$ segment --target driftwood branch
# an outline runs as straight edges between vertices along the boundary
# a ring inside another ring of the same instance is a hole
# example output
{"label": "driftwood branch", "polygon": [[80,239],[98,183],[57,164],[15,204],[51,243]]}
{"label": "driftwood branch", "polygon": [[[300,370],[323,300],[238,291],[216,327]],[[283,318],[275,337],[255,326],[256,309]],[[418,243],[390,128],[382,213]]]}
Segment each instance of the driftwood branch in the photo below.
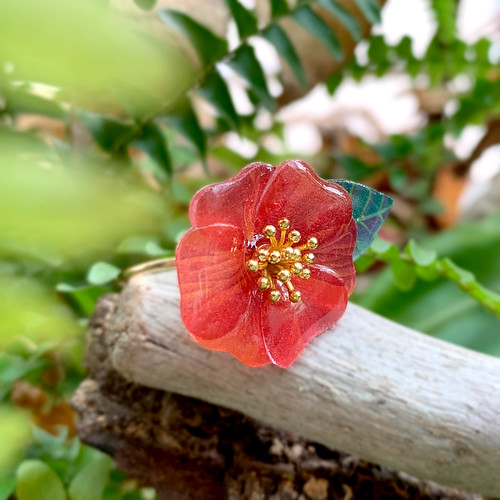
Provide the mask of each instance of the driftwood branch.
{"label": "driftwood branch", "polygon": [[500,496],[500,360],[444,343],[386,320],[352,304],[334,331],[326,332],[313,341],[297,363],[285,370],[272,366],[256,369],[245,367],[228,355],[204,350],[191,340],[180,319],[176,275],[172,273],[134,277],[121,294],[106,326],[105,344],[112,367],[126,379],[146,386],[201,399],[210,403],[233,409],[313,441],[398,470],[454,487],[494,496]]}

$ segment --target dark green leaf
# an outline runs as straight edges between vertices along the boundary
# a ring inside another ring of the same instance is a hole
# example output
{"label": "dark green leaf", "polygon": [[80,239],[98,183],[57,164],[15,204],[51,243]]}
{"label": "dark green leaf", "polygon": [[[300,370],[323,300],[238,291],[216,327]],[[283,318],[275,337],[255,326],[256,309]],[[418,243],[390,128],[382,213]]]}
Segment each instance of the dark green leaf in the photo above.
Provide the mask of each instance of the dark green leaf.
{"label": "dark green leaf", "polygon": [[172,172],[172,168],[171,161],[165,137],[160,128],[157,124],[151,121],[144,126],[141,131],[141,135],[133,141],[130,145],[138,149],[146,154],[162,168],[169,176]]}
{"label": "dark green leaf", "polygon": [[335,0],[317,0],[317,4],[321,6],[330,12],[334,16],[344,25],[351,35],[355,41],[360,41],[362,37],[361,29],[359,23],[355,17],[347,11]]}
{"label": "dark green leaf", "polygon": [[361,184],[346,180],[335,180],[333,181],[341,185],[349,194],[352,200],[353,214],[357,227],[357,238],[353,258],[354,261],[369,248],[388,214],[394,201],[388,196],[379,192],[372,188]]}
{"label": "dark green leaf", "polygon": [[341,72],[337,72],[329,78],[326,82],[327,89],[330,95],[333,95],[338,87],[342,81],[343,77]]}
{"label": "dark green leaf", "polygon": [[252,12],[248,10],[237,0],[226,0],[226,4],[227,3],[236,24],[240,38],[240,39],[244,39],[256,33],[258,29],[258,24],[257,20],[255,16]]}
{"label": "dark green leaf", "polygon": [[79,115],[82,122],[92,135],[101,148],[106,151],[117,154],[127,145],[128,141],[132,138],[136,128],[135,124],[118,120],[114,118],[80,110]]}
{"label": "dark green leaf", "polygon": [[292,18],[313,36],[319,40],[328,50],[334,58],[339,61],[343,59],[343,53],[338,39],[334,32],[330,28],[308,5],[304,5],[293,11],[291,15]]}
{"label": "dark green leaf", "polygon": [[204,158],[206,153],[206,136],[198,121],[197,117],[188,98],[185,98],[177,104],[175,108],[170,111],[168,115],[162,118],[163,121],[181,134],[195,146],[199,152],[201,157]]}
{"label": "dark green leaf", "polygon": [[17,471],[17,484],[16,493],[18,500],[66,500],[66,494],[62,482],[54,471],[46,464],[39,460],[25,460],[19,467]]}
{"label": "dark green leaf", "polygon": [[111,464],[111,459],[107,456],[99,453],[88,463],[83,467],[73,479],[69,488],[69,495],[71,500],[101,500],[105,486],[108,480]]}
{"label": "dark green leaf", "polygon": [[184,13],[173,9],[163,9],[158,12],[159,18],[169,26],[183,33],[190,41],[197,53],[203,66],[206,67],[223,58],[228,53],[228,46],[226,41],[212,33],[211,31]]}
{"label": "dark green leaf", "polygon": [[41,367],[47,362],[39,359],[25,359],[24,357],[2,352],[0,355],[0,382],[11,382],[25,375],[31,371]]}
{"label": "dark green leaf", "polygon": [[373,24],[377,24],[381,22],[381,18],[380,9],[376,0],[354,0],[357,5],[363,14],[369,22]]}
{"label": "dark green leaf", "polygon": [[6,109],[8,113],[25,113],[38,114],[58,119],[63,119],[66,115],[66,113],[58,102],[53,99],[49,99],[30,93],[22,87],[10,90],[6,94]]}
{"label": "dark green leaf", "polygon": [[156,4],[157,0],[134,0],[134,2],[137,6],[143,10],[149,11],[153,9]]}
{"label": "dark green leaf", "polygon": [[289,11],[289,6],[287,2],[287,0],[270,0],[271,8],[271,15],[273,19],[280,17],[287,14]]}
{"label": "dark green leaf", "polygon": [[301,62],[293,45],[286,33],[277,23],[271,25],[264,31],[263,36],[271,43],[272,43],[278,52],[285,60],[299,82],[303,87],[307,87],[307,80]]}
{"label": "dark green leaf", "polygon": [[226,82],[220,75],[217,69],[214,69],[208,76],[203,83],[197,90],[200,95],[214,106],[221,116],[230,123],[233,128],[238,129],[239,127],[239,118],[234,107]]}
{"label": "dark green leaf", "polygon": [[253,47],[246,43],[238,48],[233,57],[229,62],[229,66],[249,83],[251,89],[258,97],[261,103],[272,112],[275,107],[275,102],[273,98],[269,93],[264,73],[260,64],[255,55]]}
{"label": "dark green leaf", "polygon": [[97,262],[92,266],[88,272],[87,276],[87,280],[90,284],[97,285],[102,285],[110,282],[117,278],[120,273],[120,269],[113,265],[105,262]]}

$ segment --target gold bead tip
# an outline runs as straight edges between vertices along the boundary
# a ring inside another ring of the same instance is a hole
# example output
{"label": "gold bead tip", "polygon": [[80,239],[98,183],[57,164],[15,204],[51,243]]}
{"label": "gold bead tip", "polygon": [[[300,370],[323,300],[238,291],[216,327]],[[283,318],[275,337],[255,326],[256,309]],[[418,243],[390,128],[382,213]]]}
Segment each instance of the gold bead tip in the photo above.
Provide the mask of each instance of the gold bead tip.
{"label": "gold bead tip", "polygon": [[282,255],[285,260],[293,260],[294,258],[294,249],[290,247],[288,247],[283,250]]}
{"label": "gold bead tip", "polygon": [[299,276],[303,279],[309,279],[311,275],[311,271],[309,269],[305,268],[304,268],[300,274]]}
{"label": "gold bead tip", "polygon": [[304,265],[299,262],[295,262],[293,266],[293,273],[299,276],[304,269]]}
{"label": "gold bead tip", "polygon": [[267,290],[271,285],[271,280],[266,277],[261,277],[258,281],[258,285],[261,290]]}
{"label": "gold bead tip", "polygon": [[294,248],[296,249],[293,249],[294,255],[294,259],[296,260],[300,260],[301,258],[301,252],[298,248]]}
{"label": "gold bead tip", "polygon": [[290,292],[290,300],[295,303],[299,302],[301,299],[301,292],[297,290],[294,290]]}
{"label": "gold bead tip", "polygon": [[285,230],[289,228],[290,226],[290,221],[287,219],[281,219],[279,222],[279,227],[281,230]]}
{"label": "gold bead tip", "polygon": [[307,243],[307,247],[310,249],[316,249],[318,246],[318,242],[317,238],[313,237],[312,237],[308,239]]}
{"label": "gold bead tip", "polygon": [[268,250],[264,249],[260,249],[258,252],[258,256],[260,261],[264,262],[268,260],[269,254]]}
{"label": "gold bead tip", "polygon": [[266,237],[270,238],[275,236],[276,234],[276,228],[272,225],[268,225],[264,228],[263,232]]}
{"label": "gold bead tip", "polygon": [[279,291],[275,290],[274,290],[270,292],[270,299],[272,303],[274,303],[278,302],[281,298],[281,294]]}
{"label": "gold bead tip", "polygon": [[288,237],[292,242],[297,243],[300,241],[301,236],[299,232],[295,230],[294,230],[290,232]]}
{"label": "gold bead tip", "polygon": [[269,254],[268,261],[271,263],[275,264],[281,261],[281,254],[278,250],[274,250]]}
{"label": "gold bead tip", "polygon": [[248,270],[252,272],[256,272],[258,269],[258,261],[251,259],[253,260],[248,261],[247,266]]}
{"label": "gold bead tip", "polygon": [[314,254],[310,253],[306,253],[308,254],[304,255],[303,259],[306,263],[311,264],[314,262],[315,258]]}
{"label": "gold bead tip", "polygon": [[290,280],[291,276],[291,273],[287,270],[282,270],[278,272],[277,277],[281,282],[285,283]]}

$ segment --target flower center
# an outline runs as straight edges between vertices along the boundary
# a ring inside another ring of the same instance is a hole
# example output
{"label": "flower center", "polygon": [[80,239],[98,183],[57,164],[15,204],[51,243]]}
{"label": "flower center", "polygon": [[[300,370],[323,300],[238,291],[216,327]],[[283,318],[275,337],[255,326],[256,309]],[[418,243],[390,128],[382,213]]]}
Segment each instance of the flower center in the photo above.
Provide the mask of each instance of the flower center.
{"label": "flower center", "polygon": [[295,230],[288,231],[291,222],[287,219],[281,219],[278,223],[281,233],[278,241],[276,227],[268,224],[263,230],[263,234],[269,241],[257,247],[252,257],[247,263],[248,270],[259,275],[257,286],[262,290],[270,290],[269,296],[272,303],[276,303],[282,298],[281,292],[276,287],[275,281],[278,280],[287,286],[289,293],[289,297],[292,302],[299,302],[301,298],[301,292],[295,289],[292,282],[292,277],[297,276],[303,279],[308,279],[311,275],[311,270],[305,266],[314,262],[315,258],[314,254],[309,252],[301,253],[307,250],[312,250],[318,247],[318,240],[314,237],[310,237],[304,245],[294,246],[300,242],[301,234]]}

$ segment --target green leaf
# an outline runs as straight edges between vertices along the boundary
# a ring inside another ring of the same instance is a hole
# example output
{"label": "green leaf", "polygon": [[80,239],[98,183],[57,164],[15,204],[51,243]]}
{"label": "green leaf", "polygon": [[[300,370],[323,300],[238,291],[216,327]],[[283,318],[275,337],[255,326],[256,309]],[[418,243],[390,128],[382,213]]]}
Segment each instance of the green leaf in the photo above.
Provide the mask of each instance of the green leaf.
{"label": "green leaf", "polygon": [[264,106],[272,112],[275,107],[275,102],[273,98],[269,93],[264,73],[260,63],[257,59],[253,47],[247,44],[244,44],[238,48],[233,57],[228,64],[231,68],[246,80],[249,84],[251,89],[256,95]]}
{"label": "green leaf", "polygon": [[54,99],[49,99],[33,94],[23,87],[9,89],[6,93],[5,97],[6,101],[6,113],[25,113],[38,114],[58,119],[65,119],[66,113],[60,104]]}
{"label": "green leaf", "polygon": [[133,137],[136,127],[132,122],[125,122],[114,118],[82,110],[79,110],[78,114],[82,122],[92,135],[101,148],[106,151],[117,154],[125,147],[129,140]]}
{"label": "green leaf", "polygon": [[343,52],[339,41],[335,34],[319,15],[318,15],[307,5],[303,5],[292,12],[291,17],[313,36],[319,40],[328,50],[330,52],[334,59],[341,61],[343,58]]}
{"label": "green leaf", "polygon": [[104,489],[107,483],[111,466],[111,459],[106,455],[99,453],[79,471],[72,481],[69,488],[69,495],[71,500],[101,500]]}
{"label": "green leaf", "polygon": [[272,44],[287,63],[294,74],[298,81],[303,87],[307,87],[307,81],[303,67],[298,55],[292,43],[284,30],[276,23],[271,25],[264,31],[263,36]]}
{"label": "green leaf", "polygon": [[198,121],[198,119],[192,107],[190,100],[186,97],[177,104],[175,108],[171,110],[167,116],[162,117],[162,120],[182,135],[195,146],[199,152],[201,157],[204,158],[206,154],[206,136]]}
{"label": "green leaf", "polygon": [[238,31],[241,40],[245,39],[250,36],[256,33],[258,29],[258,22],[255,16],[252,12],[248,10],[237,0],[225,0],[228,6],[235,21]]}
{"label": "green leaf", "polygon": [[16,478],[14,477],[5,477],[0,479],[0,500],[8,500],[14,492],[15,491],[16,483]]}
{"label": "green leaf", "polygon": [[410,263],[406,262],[402,260],[392,260],[391,265],[396,285],[398,288],[404,291],[407,291],[412,289],[416,281],[416,274],[415,267]]}
{"label": "green leaf", "polygon": [[289,6],[287,2],[287,0],[272,0],[270,1],[271,5],[271,15],[272,19],[286,15],[290,11]]}
{"label": "green leaf", "polygon": [[425,249],[417,245],[415,241],[411,239],[408,244],[405,250],[407,254],[411,257],[418,266],[426,267],[436,261],[437,255],[435,251]]}
{"label": "green leaf", "polygon": [[143,10],[148,11],[152,10],[156,4],[158,0],[134,0],[134,2],[137,6]]}
{"label": "green leaf", "polygon": [[183,12],[171,9],[164,9],[157,12],[160,19],[169,26],[183,33],[189,40],[195,49],[203,66],[207,67],[224,57],[228,51],[228,46],[227,41],[215,35],[208,29],[194,20]]}
{"label": "green leaf", "polygon": [[31,371],[41,367],[47,362],[39,359],[25,359],[24,357],[6,353],[7,352],[0,352],[0,382],[11,382],[25,375]]}
{"label": "green leaf", "polygon": [[18,500],[66,500],[66,494],[62,482],[53,470],[45,463],[39,460],[25,460],[19,467],[17,471],[17,484],[16,493]]}
{"label": "green leaf", "polygon": [[172,168],[171,161],[165,137],[160,128],[155,122],[149,120],[141,130],[141,135],[130,143],[131,146],[145,153],[163,169],[168,175],[172,174]]}
{"label": "green leaf", "polygon": [[358,258],[369,248],[388,214],[392,206],[393,202],[392,198],[370,187],[361,184],[346,180],[335,180],[335,182],[341,185],[349,194],[352,200],[353,214],[357,227],[357,235],[356,246],[354,251],[353,260]]}
{"label": "green leaf", "polygon": [[90,284],[97,285],[102,285],[110,282],[117,278],[121,271],[120,269],[113,265],[106,262],[96,262],[90,269],[87,274],[87,280]]}
{"label": "green leaf", "polygon": [[357,5],[363,14],[369,22],[373,24],[377,24],[381,22],[381,16],[380,9],[376,0],[354,0]]}
{"label": "green leaf", "polygon": [[362,34],[360,25],[356,18],[347,11],[335,0],[317,0],[316,3],[328,11],[340,21],[344,25],[351,35],[354,41],[360,41],[362,37]]}
{"label": "green leaf", "polygon": [[329,78],[326,82],[326,86],[328,91],[330,95],[333,95],[340,84],[342,82],[343,76],[341,72],[337,72]]}
{"label": "green leaf", "polygon": [[231,126],[235,129],[239,129],[239,118],[234,107],[226,82],[220,75],[217,69],[213,69],[209,74],[201,86],[196,90],[201,96],[215,107],[221,117],[228,121]]}

